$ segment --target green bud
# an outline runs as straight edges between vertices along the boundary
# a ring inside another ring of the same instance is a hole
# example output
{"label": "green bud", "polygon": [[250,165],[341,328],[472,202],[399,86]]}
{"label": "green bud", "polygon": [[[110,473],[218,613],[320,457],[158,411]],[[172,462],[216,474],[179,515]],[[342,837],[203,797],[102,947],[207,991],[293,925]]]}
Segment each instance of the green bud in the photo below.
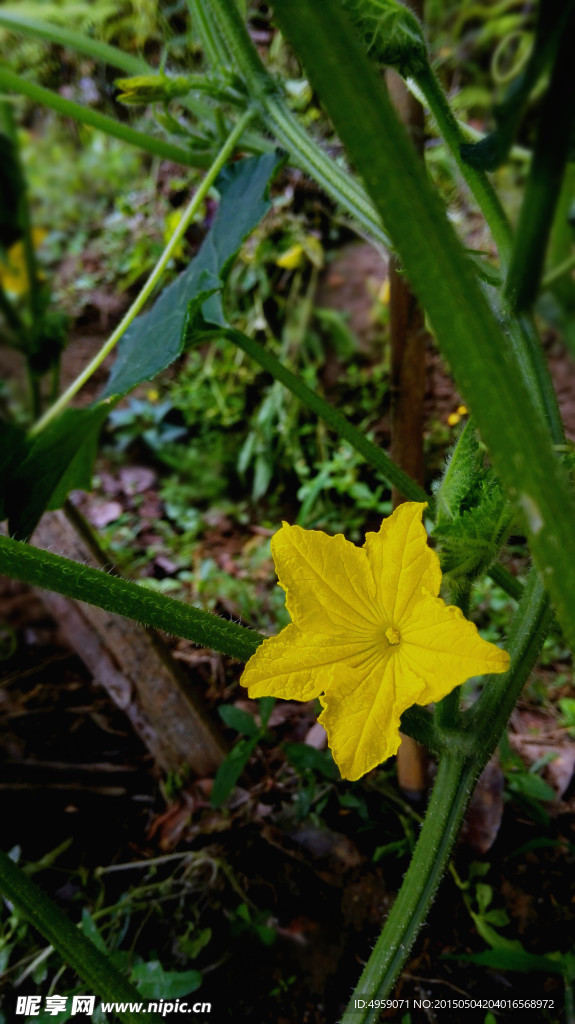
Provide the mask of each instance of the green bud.
{"label": "green bud", "polygon": [[127,105],[145,105],[155,102],[166,102],[175,97],[187,94],[191,87],[189,79],[183,76],[172,78],[160,74],[158,75],[145,75],[128,78],[116,79],[115,84],[121,91],[117,99]]}
{"label": "green bud", "polygon": [[364,38],[369,52],[386,65],[393,67],[404,77],[416,76],[418,71],[428,64],[427,48],[421,24],[415,14],[398,0],[343,0],[344,5],[356,26]]}

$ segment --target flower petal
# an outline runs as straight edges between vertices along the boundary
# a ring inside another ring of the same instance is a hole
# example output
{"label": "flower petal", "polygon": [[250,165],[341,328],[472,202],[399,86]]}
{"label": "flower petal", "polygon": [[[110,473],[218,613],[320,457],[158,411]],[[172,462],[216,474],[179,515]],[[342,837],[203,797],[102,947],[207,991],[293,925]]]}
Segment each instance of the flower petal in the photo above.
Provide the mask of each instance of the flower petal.
{"label": "flower petal", "polygon": [[398,628],[414,597],[419,600],[422,586],[434,596],[438,595],[441,582],[441,571],[438,557],[428,544],[426,531],[421,521],[425,503],[405,502],[396,509],[392,516],[384,520],[378,533],[367,533],[364,547],[377,587],[377,603],[383,610],[388,622]]}
{"label": "flower petal", "polygon": [[375,588],[365,551],[345,539],[341,534],[331,537],[319,531],[310,531],[285,523],[272,539],[272,551],[280,584],[286,592],[286,603],[293,622],[302,629],[349,640],[353,634],[371,631],[381,618],[374,604]]}
{"label": "flower petal", "polygon": [[420,703],[425,683],[401,663],[396,651],[387,650],[385,657],[374,658],[368,672],[341,666],[326,695],[320,698],[324,709],[319,720],[327,730],[329,745],[342,776],[347,779],[356,780],[396,752],[400,742],[399,729],[400,717],[405,709],[415,703]]}
{"label": "flower petal", "polygon": [[365,658],[364,647],[353,641],[339,642],[332,637],[316,633],[306,633],[291,623],[277,636],[264,641],[249,660],[241,678],[241,685],[248,687],[249,697],[272,696],[284,699],[307,701],[317,697],[332,684],[335,671],[340,672],[344,664],[360,665]]}
{"label": "flower petal", "polygon": [[423,592],[420,600],[412,605],[410,615],[403,620],[401,626],[401,639],[397,649],[402,667],[418,675],[425,683],[425,689],[419,703],[428,703],[439,700],[454,688],[473,676],[491,673],[500,673],[508,670],[510,659],[507,652],[481,638],[474,624],[465,619],[460,609],[454,606],[446,606],[443,601]]}

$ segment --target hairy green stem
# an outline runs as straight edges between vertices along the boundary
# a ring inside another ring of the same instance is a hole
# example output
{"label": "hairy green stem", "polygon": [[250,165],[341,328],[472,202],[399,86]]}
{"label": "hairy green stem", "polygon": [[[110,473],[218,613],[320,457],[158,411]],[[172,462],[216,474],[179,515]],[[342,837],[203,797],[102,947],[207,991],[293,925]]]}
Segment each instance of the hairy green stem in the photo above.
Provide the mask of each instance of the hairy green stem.
{"label": "hairy green stem", "polygon": [[440,133],[451,153],[461,174],[473,195],[485,219],[497,247],[502,267],[507,268],[511,252],[512,234],[508,220],[498,197],[487,175],[470,166],[461,156],[460,147],[466,140],[446,98],[438,79],[430,65],[426,65],[418,73],[415,80],[436,122]]}
{"label": "hairy green stem", "polygon": [[220,171],[232,153],[241,136],[244,129],[253,117],[253,112],[248,110],[242,116],[230,134],[189,203],[171,238],[142,289],[108,340],[73,382],[30,431],[31,436],[38,434],[67,406],[75,395],[99,367],[118,342],[143,307],[161,278],[168,263]]}
{"label": "hairy green stem", "polygon": [[42,551],[25,543],[0,536],[0,573],[31,584],[133,619],[145,625],[186,638],[198,644],[246,662],[265,637],[255,631],[165,596],[139,585],[48,552]]}
{"label": "hairy green stem", "polygon": [[[0,892],[12,903],[16,910],[46,938],[89,989],[106,1002],[145,1003],[138,991],[82,933],[71,922],[62,912],[27,876],[4,852],[0,850]],[[127,1008],[115,1013],[124,1024],[141,1024],[141,1014]],[[146,1012],[146,1020],[153,1024],[159,1024],[160,1016]]]}
{"label": "hairy green stem", "polygon": [[198,33],[205,56],[211,66],[212,70],[223,71],[229,69],[230,59],[229,52],[214,20],[213,12],[208,5],[202,3],[198,0],[188,0],[188,5],[190,12],[193,27]]}
{"label": "hairy green stem", "polygon": [[82,33],[67,28],[62,25],[22,15],[6,6],[0,7],[0,27],[14,33],[39,38],[76,51],[132,75],[146,74],[153,70],[144,59],[125,52]]}
{"label": "hairy green stem", "polygon": [[516,600],[521,598],[523,591],[523,584],[506,569],[503,565],[496,563],[490,569],[488,574],[493,581],[510,596]]}
{"label": "hairy green stem", "polygon": [[567,273],[575,268],[575,254],[572,254],[564,260],[553,267],[546,273],[541,282],[542,291],[548,288]]}
{"label": "hairy green stem", "polygon": [[362,973],[345,1013],[341,1019],[341,1024],[375,1024],[381,1019],[381,1011],[361,1005],[358,1001],[368,1004],[372,1000],[381,1000],[389,995],[425,919],[449,861],[475,781],[475,767],[469,763],[465,764],[456,752],[444,753],[439,763],[435,782],[423,826],[400,891],[391,910],[385,926]]}
{"label": "hairy green stem", "polygon": [[4,67],[0,67],[0,87],[24,95],[36,103],[54,110],[63,116],[88,125],[162,159],[170,160],[188,167],[204,167],[210,164],[210,156],[191,149],[185,149],[152,137],[97,111],[74,102],[52,91],[34,83]]}
{"label": "hairy green stem", "polygon": [[[439,131],[454,159],[460,172],[476,200],[488,226],[497,247],[504,276],[508,271],[513,249],[513,237],[508,220],[498,197],[486,173],[474,168],[461,157],[461,146],[466,141],[462,130],[451,109],[436,75],[428,64],[418,74],[416,80],[418,90],[435,120]],[[539,339],[532,324],[527,317],[511,318],[501,315],[521,362],[528,385],[544,416],[550,424],[555,442],[564,436],[556,396]]]}

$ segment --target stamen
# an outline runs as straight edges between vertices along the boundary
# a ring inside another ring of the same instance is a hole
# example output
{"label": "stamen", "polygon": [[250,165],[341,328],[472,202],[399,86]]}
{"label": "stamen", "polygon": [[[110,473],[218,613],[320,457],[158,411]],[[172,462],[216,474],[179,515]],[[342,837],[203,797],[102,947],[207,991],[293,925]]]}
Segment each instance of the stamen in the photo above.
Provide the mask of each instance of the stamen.
{"label": "stamen", "polygon": [[398,645],[400,641],[401,637],[399,631],[393,627],[390,626],[386,631],[386,637],[391,645]]}

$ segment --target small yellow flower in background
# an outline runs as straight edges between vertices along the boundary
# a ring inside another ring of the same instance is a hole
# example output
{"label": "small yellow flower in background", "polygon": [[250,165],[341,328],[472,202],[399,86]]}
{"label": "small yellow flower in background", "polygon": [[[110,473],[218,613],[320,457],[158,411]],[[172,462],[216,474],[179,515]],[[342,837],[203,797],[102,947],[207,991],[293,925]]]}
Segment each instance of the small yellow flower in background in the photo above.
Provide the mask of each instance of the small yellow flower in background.
{"label": "small yellow flower in background", "polygon": [[378,533],[368,533],[361,549],[339,534],[333,537],[284,523],[272,540],[272,553],[292,622],[278,635],[263,642],[247,664],[241,680],[252,698],[267,696],[306,701],[319,697],[323,708],[320,720],[327,730],[330,748],[343,777],[354,781],[395,753],[399,745],[400,714],[415,703],[425,705],[439,700],[472,675],[504,672],[510,663],[508,653],[483,640],[457,607],[447,606],[438,596],[442,576],[437,555],[429,548],[421,517],[426,504],[404,503],[382,524]]}
{"label": "small yellow flower in background", "polygon": [[389,305],[390,301],[390,281],[387,276],[383,281],[380,287],[378,292],[377,297],[378,302],[385,306]]}
{"label": "small yellow flower in background", "polygon": [[277,266],[283,269],[293,270],[301,266],[305,261],[305,254],[302,244],[296,243],[283,252],[275,261]]}
{"label": "small yellow flower in background", "polygon": [[[6,263],[0,257],[0,283],[5,291],[15,296],[25,295],[29,289],[29,282],[24,247],[22,240],[13,244],[6,254]],[[48,233],[44,228],[34,227],[32,231],[32,244],[36,251],[40,246]]]}
{"label": "small yellow flower in background", "polygon": [[468,410],[466,406],[460,405],[455,412],[450,414],[447,418],[447,424],[450,426],[454,426],[458,424],[463,416],[465,416],[468,414]]}
{"label": "small yellow flower in background", "polygon": [[323,247],[319,239],[313,235],[309,234],[303,237],[300,241],[293,244],[278,257],[275,262],[277,266],[283,269],[294,270],[302,266],[307,260],[318,269],[322,269],[324,262],[324,252]]}

